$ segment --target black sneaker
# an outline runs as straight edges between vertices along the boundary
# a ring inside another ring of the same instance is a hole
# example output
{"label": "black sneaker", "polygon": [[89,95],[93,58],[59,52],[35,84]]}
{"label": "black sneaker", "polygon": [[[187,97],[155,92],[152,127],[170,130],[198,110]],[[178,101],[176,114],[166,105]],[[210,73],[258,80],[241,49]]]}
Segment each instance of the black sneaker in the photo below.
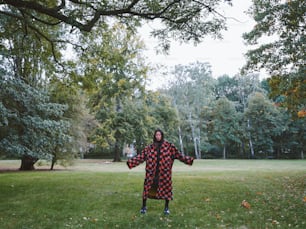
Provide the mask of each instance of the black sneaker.
{"label": "black sneaker", "polygon": [[167,215],[171,214],[170,213],[170,210],[167,208],[164,209],[164,214]]}
{"label": "black sneaker", "polygon": [[146,207],[142,207],[140,211],[141,214],[146,214],[147,210],[147,208]]}

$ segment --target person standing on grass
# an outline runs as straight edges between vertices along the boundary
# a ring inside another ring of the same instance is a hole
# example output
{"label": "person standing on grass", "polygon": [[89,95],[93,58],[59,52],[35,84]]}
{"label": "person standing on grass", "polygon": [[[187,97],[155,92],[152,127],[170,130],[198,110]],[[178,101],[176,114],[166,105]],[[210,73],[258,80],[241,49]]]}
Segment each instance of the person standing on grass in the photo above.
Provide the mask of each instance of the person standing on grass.
{"label": "person standing on grass", "polygon": [[177,148],[171,143],[165,140],[163,132],[158,128],[154,133],[153,139],[153,143],[147,146],[143,149],[141,153],[130,159],[126,162],[130,170],[135,167],[144,162],[146,162],[146,171],[144,183],[143,196],[143,203],[140,212],[141,214],[145,214],[147,211],[146,203],[148,198],[153,199],[160,199],[165,200],[164,215],[170,215],[169,206],[169,201],[173,199],[172,188],[172,168],[175,158],[186,164],[192,165],[194,159],[193,157],[185,156],[179,152]]}

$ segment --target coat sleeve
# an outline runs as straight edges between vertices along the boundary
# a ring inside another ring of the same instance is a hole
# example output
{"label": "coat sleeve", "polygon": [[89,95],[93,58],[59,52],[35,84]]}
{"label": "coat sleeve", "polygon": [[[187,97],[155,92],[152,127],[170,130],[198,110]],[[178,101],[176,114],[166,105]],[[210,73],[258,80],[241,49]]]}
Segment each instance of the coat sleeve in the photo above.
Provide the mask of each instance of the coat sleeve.
{"label": "coat sleeve", "polygon": [[132,158],[131,158],[127,161],[127,165],[129,168],[130,169],[131,169],[137,166],[142,163],[146,160],[146,152],[147,148],[143,149],[141,153],[137,155]]}
{"label": "coat sleeve", "polygon": [[185,156],[180,152],[178,150],[173,144],[172,147],[174,151],[174,155],[175,159],[177,159],[186,164],[191,165],[193,164],[194,158],[189,156]]}

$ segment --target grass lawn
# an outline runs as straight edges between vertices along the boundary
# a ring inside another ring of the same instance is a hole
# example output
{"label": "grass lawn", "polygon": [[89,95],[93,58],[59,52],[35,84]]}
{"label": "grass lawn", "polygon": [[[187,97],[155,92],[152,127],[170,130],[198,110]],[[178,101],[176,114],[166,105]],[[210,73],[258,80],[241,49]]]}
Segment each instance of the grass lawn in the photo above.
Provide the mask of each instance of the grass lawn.
{"label": "grass lawn", "polygon": [[[148,200],[148,211],[146,215],[140,215],[144,173],[144,164],[130,171],[124,162],[120,163],[114,163],[96,160],[78,160],[71,166],[53,171],[40,170],[31,172],[22,172],[16,171],[0,172],[0,229],[30,229],[50,228],[54,229],[71,228],[174,228],[237,228],[241,229],[292,228],[306,228],[306,160],[196,160],[191,167],[179,162],[174,163],[173,174],[173,184],[174,200],[170,202],[170,216],[163,216],[164,201]],[[0,170],[5,168],[14,169],[19,167],[19,161],[0,161]],[[249,208],[240,205],[244,199],[250,204]]]}

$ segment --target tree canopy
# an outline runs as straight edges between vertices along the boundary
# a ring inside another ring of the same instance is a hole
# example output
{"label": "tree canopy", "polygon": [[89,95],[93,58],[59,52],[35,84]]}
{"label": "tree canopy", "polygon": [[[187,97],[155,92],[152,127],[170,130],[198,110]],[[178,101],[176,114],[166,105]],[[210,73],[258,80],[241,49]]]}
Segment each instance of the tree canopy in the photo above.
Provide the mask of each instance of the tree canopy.
{"label": "tree canopy", "polygon": [[[63,119],[63,115],[68,106],[50,102],[50,98],[45,91],[39,90],[27,84],[22,80],[18,79],[10,79],[0,76],[0,152],[12,156],[17,156],[24,160],[33,161],[30,163],[22,164],[21,169],[31,169],[34,163],[39,159],[48,159],[52,158],[55,151],[66,151],[65,147],[70,140],[69,129],[70,131],[70,123]],[[31,167],[29,168],[22,168],[27,165]]]}
{"label": "tree canopy", "polygon": [[245,68],[251,70],[257,70],[264,68],[268,71],[271,76],[269,82],[271,89],[271,98],[275,99],[281,95],[280,102],[292,111],[295,116],[306,117],[306,95],[305,66],[306,61],[305,50],[305,17],[306,5],[304,0],[294,0],[288,1],[276,0],[272,1],[268,0],[253,0],[253,4],[249,11],[256,23],[253,29],[249,32],[244,34],[244,38],[247,43],[256,46],[246,53],[247,61]]}
{"label": "tree canopy", "polygon": [[124,24],[132,28],[140,26],[142,21],[150,21],[158,19],[163,26],[153,31],[151,34],[163,40],[164,48],[169,47],[169,36],[184,41],[192,41],[198,44],[205,35],[212,35],[215,37],[221,37],[220,31],[226,28],[225,17],[218,11],[221,4],[231,4],[231,0],[212,0],[202,1],[194,0],[186,1],[180,0],[150,1],[142,0],[114,1],[110,0],[104,1],[64,0],[59,1],[55,0],[45,1],[32,1],[22,0],[18,1],[8,0],[4,0],[0,2],[0,14],[13,19],[22,24],[25,31],[30,30],[35,31],[38,36],[47,39],[49,38],[41,29],[41,25],[55,26],[62,24],[70,27],[70,32],[77,30],[84,32],[89,32],[98,24],[108,24],[114,17]]}

